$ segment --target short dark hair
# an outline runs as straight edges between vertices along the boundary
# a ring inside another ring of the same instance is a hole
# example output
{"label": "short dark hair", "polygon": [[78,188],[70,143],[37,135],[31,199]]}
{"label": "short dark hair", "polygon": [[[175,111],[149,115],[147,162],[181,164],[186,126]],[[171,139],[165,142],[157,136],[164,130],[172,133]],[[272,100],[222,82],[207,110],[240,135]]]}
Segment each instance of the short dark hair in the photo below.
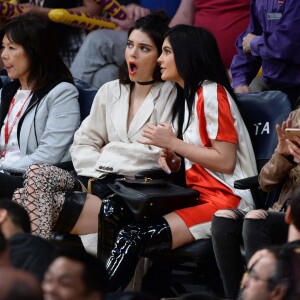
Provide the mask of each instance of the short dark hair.
{"label": "short dark hair", "polygon": [[91,292],[96,291],[103,295],[107,292],[108,280],[108,275],[105,267],[103,263],[93,255],[82,250],[68,249],[61,249],[54,258],[53,262],[56,258],[63,257],[73,260],[82,264],[84,268],[84,271],[82,275],[82,280],[84,284],[86,293],[90,293]]}
{"label": "short dark hair", "polygon": [[59,78],[63,78],[65,81],[73,83],[73,78],[69,70],[65,65],[59,54],[52,32],[49,28],[48,23],[45,19],[39,16],[31,14],[23,14],[13,18],[1,28],[0,33],[1,43],[5,34],[10,41],[11,41],[22,46],[29,58],[31,69],[28,78],[28,84],[35,82],[34,90],[38,90],[45,87],[50,83]]}
{"label": "short dark hair", "polygon": [[294,300],[299,299],[300,293],[299,285],[300,275],[299,269],[300,267],[300,242],[295,242],[297,243],[291,242],[293,243],[287,243],[282,246],[278,252],[277,258],[277,262],[275,270],[269,280],[269,287],[271,291],[276,285],[286,285],[286,294],[284,299],[289,300]]}
{"label": "short dark hair", "polygon": [[20,227],[26,233],[30,233],[31,231],[31,225],[29,216],[27,212],[23,207],[16,203],[8,199],[1,199],[0,204],[0,209],[4,209],[7,210],[8,214],[11,219],[12,223],[16,226]]}
{"label": "short dark hair", "polygon": [[[162,45],[164,40],[164,36],[168,29],[169,29],[168,24],[169,19],[167,15],[164,11],[157,11],[151,13],[148,15],[139,19],[134,23],[133,27],[130,28],[128,32],[128,38],[133,30],[139,30],[147,34],[151,39],[154,43],[156,47],[158,52],[158,57],[162,51]],[[131,83],[128,72],[128,67],[125,61],[120,68],[119,75],[120,83],[125,84],[129,84]],[[161,77],[160,68],[158,63],[153,75],[153,79],[157,81],[162,81]]]}
{"label": "short dark hair", "polygon": [[289,201],[290,209],[291,220],[292,224],[296,227],[296,229],[300,231],[300,186],[298,186],[294,191]]}
{"label": "short dark hair", "polygon": [[276,259],[275,268],[274,272],[271,274],[268,280],[268,286],[269,290],[273,290],[277,285],[282,284],[286,284],[289,282],[290,274],[289,265],[286,254],[287,252],[280,246],[271,246],[267,248],[269,252],[273,253],[272,254],[275,258]]}

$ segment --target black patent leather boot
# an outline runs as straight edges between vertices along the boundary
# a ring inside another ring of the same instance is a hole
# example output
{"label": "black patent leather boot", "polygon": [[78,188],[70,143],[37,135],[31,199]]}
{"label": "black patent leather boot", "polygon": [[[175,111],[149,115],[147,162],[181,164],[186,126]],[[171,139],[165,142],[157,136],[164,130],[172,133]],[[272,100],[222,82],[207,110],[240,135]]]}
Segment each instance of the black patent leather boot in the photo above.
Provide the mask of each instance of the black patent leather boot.
{"label": "black patent leather boot", "polygon": [[119,196],[112,195],[107,198],[103,200],[99,214],[98,231],[97,257],[104,262],[105,262],[110,255],[117,237],[120,231],[125,225],[133,222],[134,220],[132,214],[120,198],[116,198]]}
{"label": "black patent leather boot", "polygon": [[144,222],[126,225],[120,232],[118,236],[110,256],[107,261],[106,267],[109,275],[109,291],[114,292],[112,291],[123,290],[128,285],[133,275],[140,256],[146,256],[158,252],[167,251],[171,249],[172,243],[172,237],[170,227],[164,218],[159,218],[148,223]]}

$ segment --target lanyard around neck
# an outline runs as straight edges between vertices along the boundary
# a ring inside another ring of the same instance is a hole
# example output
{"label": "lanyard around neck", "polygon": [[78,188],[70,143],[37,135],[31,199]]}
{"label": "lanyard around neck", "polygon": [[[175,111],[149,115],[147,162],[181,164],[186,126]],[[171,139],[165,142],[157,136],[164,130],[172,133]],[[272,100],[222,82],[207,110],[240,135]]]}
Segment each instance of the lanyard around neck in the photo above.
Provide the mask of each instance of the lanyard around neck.
{"label": "lanyard around neck", "polygon": [[7,120],[5,124],[4,133],[4,143],[5,141],[4,147],[1,151],[1,158],[4,158],[6,154],[6,149],[8,144],[9,138],[12,132],[12,131],[18,120],[19,119],[23,109],[29,98],[31,97],[32,93],[31,91],[30,93],[23,103],[20,109],[17,113],[9,129],[9,119],[12,111],[15,104],[15,98],[16,94],[13,98],[9,106],[7,117]]}

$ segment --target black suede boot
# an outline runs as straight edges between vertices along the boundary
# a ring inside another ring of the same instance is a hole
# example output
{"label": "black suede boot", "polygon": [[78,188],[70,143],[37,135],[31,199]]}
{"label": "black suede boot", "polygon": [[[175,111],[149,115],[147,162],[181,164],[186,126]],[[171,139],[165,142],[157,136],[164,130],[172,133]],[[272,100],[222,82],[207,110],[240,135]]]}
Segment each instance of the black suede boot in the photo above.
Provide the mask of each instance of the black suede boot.
{"label": "black suede boot", "polygon": [[98,232],[98,236],[97,257],[104,262],[105,262],[110,255],[117,237],[121,229],[127,224],[132,223],[134,219],[132,214],[120,198],[116,195],[112,195],[101,201],[102,203],[101,208],[99,213]]}
{"label": "black suede boot", "polygon": [[113,292],[126,287],[130,281],[133,275],[140,256],[146,256],[158,252],[170,250],[172,245],[172,237],[170,228],[164,217],[147,222],[143,222],[127,225],[120,231],[111,254],[107,261],[106,267],[109,275],[109,291]]}

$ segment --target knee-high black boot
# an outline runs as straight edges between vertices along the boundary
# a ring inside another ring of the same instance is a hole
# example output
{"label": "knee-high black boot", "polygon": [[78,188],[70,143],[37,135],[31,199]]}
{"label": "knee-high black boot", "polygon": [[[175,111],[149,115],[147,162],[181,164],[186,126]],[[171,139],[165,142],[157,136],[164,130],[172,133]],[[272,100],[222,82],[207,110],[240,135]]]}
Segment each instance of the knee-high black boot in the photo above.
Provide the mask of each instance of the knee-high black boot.
{"label": "knee-high black boot", "polygon": [[56,222],[54,226],[53,230],[58,232],[61,233],[70,233],[73,228],[75,225],[80,215],[85,203],[87,197],[87,193],[85,192],[75,192],[72,190],[68,190],[65,194],[65,200]]}
{"label": "knee-high black boot", "polygon": [[97,257],[104,262],[105,262],[110,255],[117,237],[120,231],[125,225],[134,222],[133,216],[131,212],[122,201],[121,199],[117,198],[119,196],[112,195],[107,198],[103,200],[99,214],[98,231]]}
{"label": "knee-high black boot", "polygon": [[155,220],[151,220],[149,223],[145,222],[138,223],[127,225],[120,231],[111,254],[107,261],[106,267],[109,275],[109,290],[114,291],[125,288],[130,281],[133,275],[140,256],[146,256],[158,252],[171,250],[172,238],[170,227],[164,218],[160,218]]}

